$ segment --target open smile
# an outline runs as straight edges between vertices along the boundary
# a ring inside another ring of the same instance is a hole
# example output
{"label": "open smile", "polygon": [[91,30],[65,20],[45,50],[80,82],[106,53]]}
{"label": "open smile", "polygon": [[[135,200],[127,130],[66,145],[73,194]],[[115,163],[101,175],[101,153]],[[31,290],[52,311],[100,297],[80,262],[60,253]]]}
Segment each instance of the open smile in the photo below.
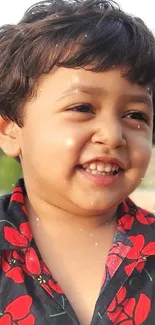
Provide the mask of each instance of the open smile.
{"label": "open smile", "polygon": [[90,165],[86,165],[86,164],[77,166],[78,171],[83,174],[86,178],[92,182],[97,185],[105,186],[109,186],[121,178],[124,172],[125,171],[116,164],[111,164],[109,163],[105,164],[101,163],[95,164],[97,163],[91,163]]}

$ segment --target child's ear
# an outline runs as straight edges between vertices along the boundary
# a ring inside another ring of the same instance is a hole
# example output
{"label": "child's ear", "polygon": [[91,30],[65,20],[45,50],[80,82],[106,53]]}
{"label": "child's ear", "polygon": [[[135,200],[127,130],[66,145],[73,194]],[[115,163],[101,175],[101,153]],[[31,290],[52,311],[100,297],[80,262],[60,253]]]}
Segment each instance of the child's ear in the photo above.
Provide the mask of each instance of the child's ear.
{"label": "child's ear", "polygon": [[19,156],[20,152],[19,132],[20,129],[18,125],[14,122],[10,120],[4,120],[0,115],[0,147],[4,152],[7,155],[12,157],[16,157]]}

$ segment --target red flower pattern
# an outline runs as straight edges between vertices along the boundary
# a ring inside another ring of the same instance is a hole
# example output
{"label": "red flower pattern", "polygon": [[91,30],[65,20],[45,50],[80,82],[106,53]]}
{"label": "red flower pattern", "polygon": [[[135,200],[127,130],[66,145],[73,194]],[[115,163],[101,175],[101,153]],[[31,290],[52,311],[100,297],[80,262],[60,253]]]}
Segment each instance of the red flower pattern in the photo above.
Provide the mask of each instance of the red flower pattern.
{"label": "red flower pattern", "polygon": [[22,263],[25,261],[21,257],[18,252],[14,250],[15,251],[7,251],[3,252],[2,257],[2,269],[5,273],[6,276],[10,278],[16,283],[22,283],[24,282],[24,278],[23,271],[19,263],[19,265],[18,266],[18,262]]}
{"label": "red flower pattern", "polygon": [[37,279],[41,286],[52,296],[53,296],[53,291],[54,291],[60,294],[63,294],[63,292],[57,283],[52,279],[50,271],[48,269],[42,260],[40,261],[34,249],[35,248],[30,247],[27,251],[25,255],[26,262],[24,268],[25,272],[30,275],[34,277],[33,278]]}
{"label": "red flower pattern", "polygon": [[145,241],[144,236],[140,234],[141,235],[134,236],[130,236],[130,238],[134,245],[130,250],[128,254],[127,253],[127,257],[129,260],[133,260],[135,261],[131,263],[125,267],[125,271],[129,276],[133,268],[137,268],[138,271],[142,271],[142,270],[144,267],[147,257],[155,254],[155,242],[152,242],[148,244],[145,246]]}
{"label": "red flower pattern", "polygon": [[19,246],[24,248],[28,246],[30,243],[32,239],[32,233],[28,222],[23,222],[25,223],[21,223],[18,230],[12,227],[6,226],[4,228],[4,236],[7,241],[13,245],[18,247]]}
{"label": "red flower pattern", "polygon": [[125,244],[122,242],[112,243],[112,247],[109,252],[106,264],[107,268],[109,272],[110,277],[112,277],[115,273],[131,248],[130,246]]}
{"label": "red flower pattern", "polygon": [[142,224],[146,225],[151,224],[155,222],[155,218],[145,210],[141,208],[135,206],[135,204],[128,198],[127,200],[122,203],[123,211],[123,215],[120,219],[120,223],[122,224],[123,228],[124,229],[128,230],[131,229],[132,226],[135,219]]}
{"label": "red flower pattern", "polygon": [[138,301],[137,302],[135,298],[128,298],[126,300],[126,296],[127,292],[125,287],[122,287],[121,289],[113,300],[109,307],[107,311],[107,314],[112,323],[116,325],[142,325],[147,318],[149,314],[151,306],[151,303],[150,298],[143,294],[140,294]]}
{"label": "red flower pattern", "polygon": [[30,309],[32,304],[32,299],[30,296],[26,295],[25,296],[21,296],[12,301],[5,309],[5,310],[1,318],[0,319],[0,325],[33,325],[35,322],[34,316],[30,313]]}
{"label": "red flower pattern", "polygon": [[25,206],[24,197],[22,192],[22,188],[21,187],[17,187],[13,190],[10,202],[14,201],[20,203],[21,205],[21,210],[27,215],[26,207]]}

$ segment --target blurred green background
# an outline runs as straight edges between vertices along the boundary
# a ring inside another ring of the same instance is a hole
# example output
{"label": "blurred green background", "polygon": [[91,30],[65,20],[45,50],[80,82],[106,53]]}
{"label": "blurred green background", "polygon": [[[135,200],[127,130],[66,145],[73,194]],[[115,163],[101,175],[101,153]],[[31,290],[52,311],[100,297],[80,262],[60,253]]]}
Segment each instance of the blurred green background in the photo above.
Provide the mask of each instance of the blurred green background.
{"label": "blurred green background", "polygon": [[0,194],[6,193],[11,191],[19,177],[23,176],[22,175],[21,165],[15,159],[8,157],[0,150]]}

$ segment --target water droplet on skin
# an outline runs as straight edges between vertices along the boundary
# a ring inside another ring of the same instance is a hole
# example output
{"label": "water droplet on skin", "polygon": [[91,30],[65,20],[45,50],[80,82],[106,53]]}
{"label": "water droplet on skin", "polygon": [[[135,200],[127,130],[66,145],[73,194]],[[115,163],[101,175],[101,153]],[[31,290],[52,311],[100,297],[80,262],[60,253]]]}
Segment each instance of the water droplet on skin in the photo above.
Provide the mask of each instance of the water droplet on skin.
{"label": "water droplet on skin", "polygon": [[144,178],[144,177],[142,177],[141,179],[143,182]]}
{"label": "water droplet on skin", "polygon": [[99,243],[95,242],[95,246],[98,246],[98,244]]}
{"label": "water droplet on skin", "polygon": [[58,47],[58,44],[56,44],[56,47]]}
{"label": "water droplet on skin", "polygon": [[83,229],[81,227],[80,231],[83,232]]}
{"label": "water droplet on skin", "polygon": [[93,237],[93,234],[90,234],[91,237]]}
{"label": "water droplet on skin", "polygon": [[69,138],[65,141],[65,145],[68,147],[73,147],[74,143],[73,139]]}
{"label": "water droplet on skin", "polygon": [[91,205],[94,205],[94,203],[95,202],[91,201]]}
{"label": "water droplet on skin", "polygon": [[37,226],[39,226],[39,218],[37,216],[36,220],[37,222]]}
{"label": "water droplet on skin", "polygon": [[136,126],[139,128],[140,128],[140,125]]}

